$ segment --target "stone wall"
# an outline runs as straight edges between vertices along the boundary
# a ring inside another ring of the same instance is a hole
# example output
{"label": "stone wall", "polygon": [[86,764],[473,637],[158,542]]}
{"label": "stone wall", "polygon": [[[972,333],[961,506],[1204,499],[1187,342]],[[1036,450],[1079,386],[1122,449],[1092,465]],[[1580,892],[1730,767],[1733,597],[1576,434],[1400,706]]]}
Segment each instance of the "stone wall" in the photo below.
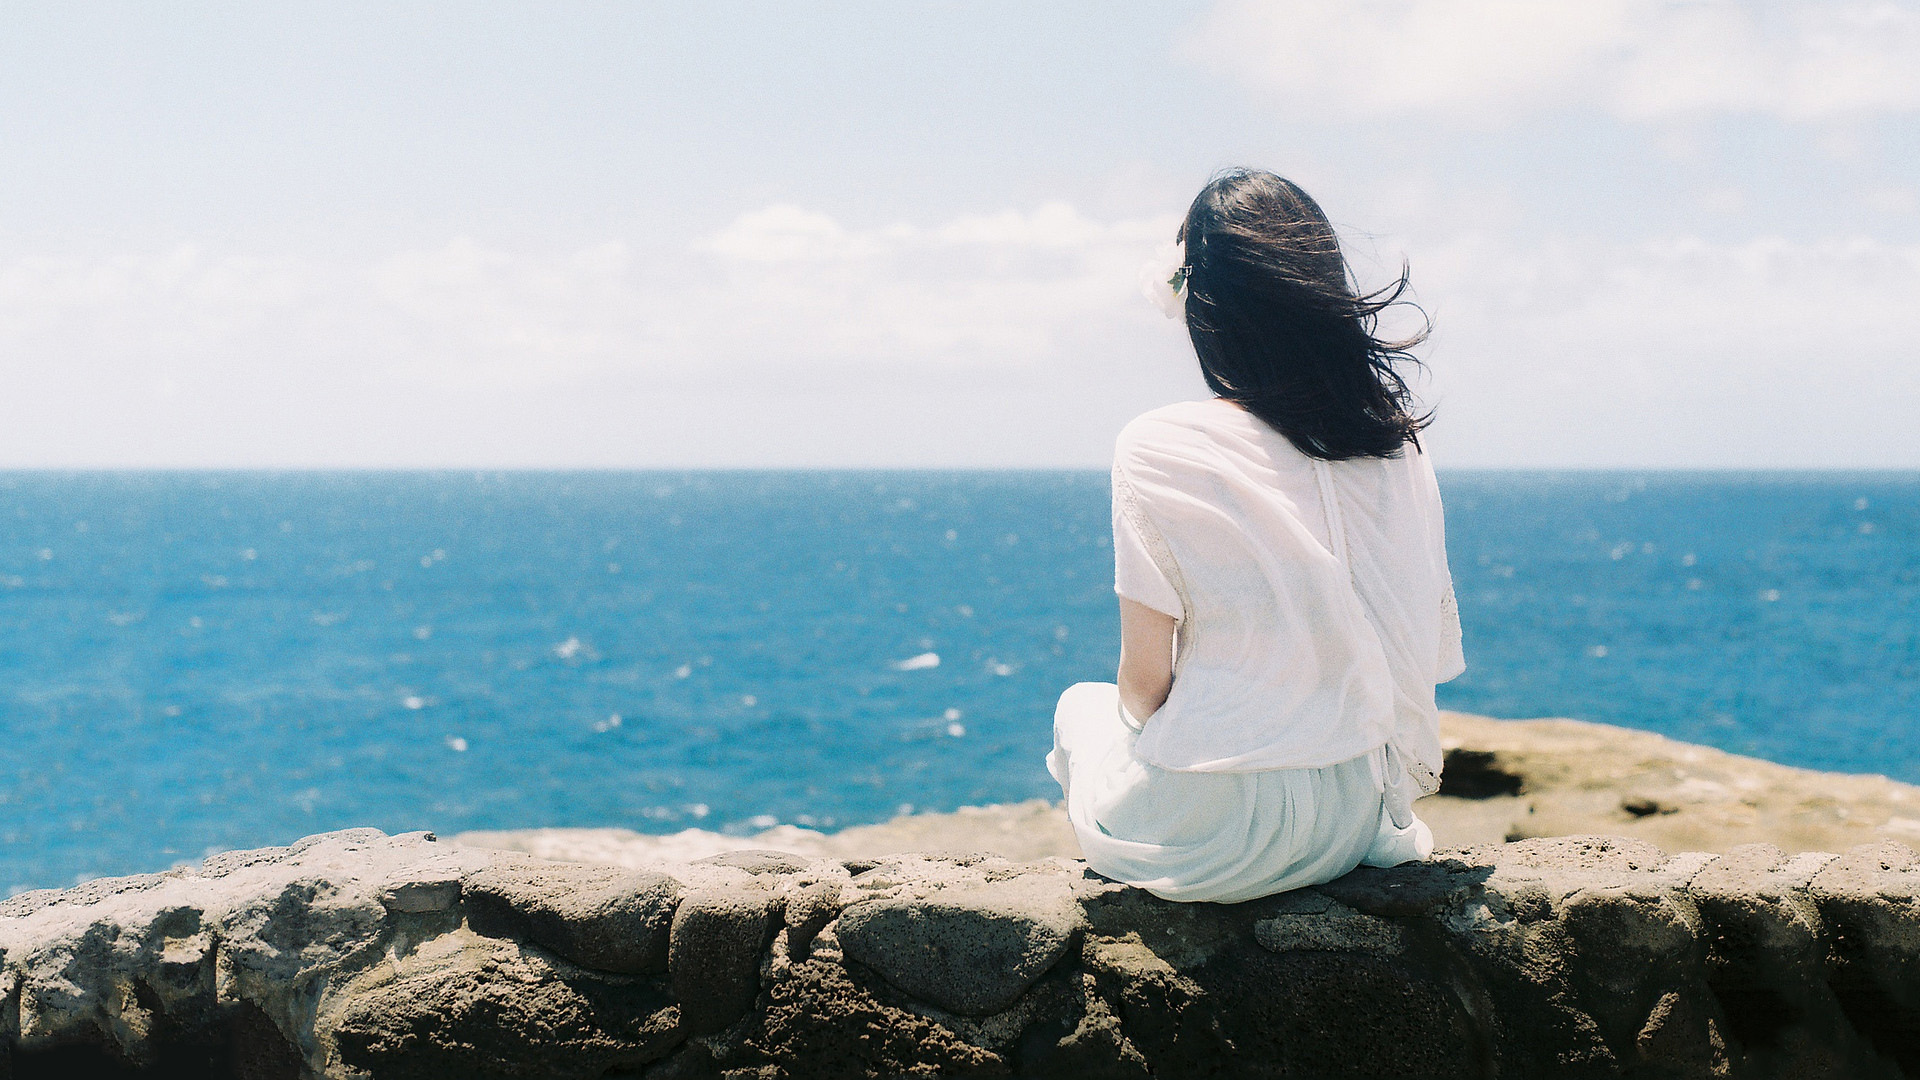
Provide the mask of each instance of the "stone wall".
{"label": "stone wall", "polygon": [[1432,864],[1356,873],[1326,886],[1241,905],[1179,905],[1100,879],[1067,859],[1023,864],[977,855],[912,855],[837,861],[749,851],[655,871],[563,863],[363,830],[315,836],[287,848],[215,855],[197,868],[18,896],[0,905],[0,1076],[481,1077],[719,1076],[1892,1077],[1920,1067],[1920,859],[1896,843],[1791,857],[1764,846],[1670,857],[1642,842],[1592,837],[1526,841],[1451,852]]}

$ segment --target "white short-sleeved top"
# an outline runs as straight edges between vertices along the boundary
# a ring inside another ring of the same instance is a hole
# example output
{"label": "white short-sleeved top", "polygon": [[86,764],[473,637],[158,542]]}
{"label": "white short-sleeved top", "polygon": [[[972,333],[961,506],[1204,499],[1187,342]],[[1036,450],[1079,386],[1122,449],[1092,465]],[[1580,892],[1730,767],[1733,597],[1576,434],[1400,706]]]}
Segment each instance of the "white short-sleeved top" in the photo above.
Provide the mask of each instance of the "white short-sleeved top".
{"label": "white short-sleeved top", "polygon": [[1214,399],[1160,407],[1133,420],[1117,439],[1113,479],[1116,592],[1179,619],[1178,652],[1171,695],[1144,727],[1135,754],[1152,765],[1186,772],[1326,767],[1386,745],[1417,795],[1436,788],[1441,758],[1433,687],[1465,669],[1447,559],[1438,487],[1426,456],[1411,444],[1396,458],[1326,462],[1309,457],[1261,420],[1232,402]]}

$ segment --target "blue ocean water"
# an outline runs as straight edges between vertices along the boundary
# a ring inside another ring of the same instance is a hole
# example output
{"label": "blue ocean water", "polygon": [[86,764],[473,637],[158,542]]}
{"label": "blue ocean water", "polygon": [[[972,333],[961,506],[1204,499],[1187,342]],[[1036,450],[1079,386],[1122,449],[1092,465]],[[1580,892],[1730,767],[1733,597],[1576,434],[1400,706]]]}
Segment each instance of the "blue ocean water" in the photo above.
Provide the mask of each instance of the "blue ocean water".
{"label": "blue ocean water", "polygon": [[[60,885],[359,824],[397,830],[619,825],[650,831],[763,828],[779,821],[830,829],[898,814],[1056,794],[1042,766],[1054,697],[1072,681],[1110,678],[1116,650],[1105,474],[1090,472],[742,473],[0,474],[0,890]],[[1470,672],[1441,691],[1445,706],[1505,716],[1566,715],[1623,724],[1808,767],[1920,775],[1920,474],[1450,473],[1441,477]]]}

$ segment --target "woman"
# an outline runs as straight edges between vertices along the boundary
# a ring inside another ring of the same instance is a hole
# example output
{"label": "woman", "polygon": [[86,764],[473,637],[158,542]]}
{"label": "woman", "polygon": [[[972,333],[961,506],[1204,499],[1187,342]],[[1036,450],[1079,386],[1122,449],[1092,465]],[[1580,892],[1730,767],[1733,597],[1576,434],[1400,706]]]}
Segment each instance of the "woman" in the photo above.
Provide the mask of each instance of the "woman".
{"label": "woman", "polygon": [[1269,172],[1242,170],[1218,176],[1194,201],[1179,234],[1182,255],[1154,278],[1172,315],[1183,314],[1213,399],[1158,408],[1130,422],[1118,437],[1113,473],[1114,545],[1122,644],[1117,684],[1078,683],[1060,698],[1049,761],[1088,863],[1097,871],[1175,900],[1239,901],[1333,879],[1362,863],[1379,866],[1426,858],[1432,833],[1413,813],[1412,800],[1437,789],[1441,758],[1433,687],[1464,670],[1438,491],[1417,435],[1427,425],[1395,367],[1424,336],[1388,342],[1375,335],[1378,315],[1405,292],[1408,276],[1378,293],[1357,295],[1332,227],[1317,204],[1296,186]]}

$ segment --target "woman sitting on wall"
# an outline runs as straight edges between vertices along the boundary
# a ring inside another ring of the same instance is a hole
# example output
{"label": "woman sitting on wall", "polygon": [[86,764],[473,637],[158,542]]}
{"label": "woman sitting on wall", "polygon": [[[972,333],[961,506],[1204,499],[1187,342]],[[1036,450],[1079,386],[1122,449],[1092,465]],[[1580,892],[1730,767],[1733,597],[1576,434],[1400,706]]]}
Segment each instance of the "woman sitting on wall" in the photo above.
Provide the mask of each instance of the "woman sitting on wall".
{"label": "woman sitting on wall", "polygon": [[1396,367],[1425,336],[1389,342],[1376,335],[1378,316],[1403,296],[1407,275],[1379,293],[1358,293],[1332,227],[1318,205],[1295,185],[1269,172],[1239,170],[1217,177],[1195,199],[1179,232],[1179,253],[1147,282],[1171,316],[1183,316],[1213,399],[1157,408],[1130,422],[1118,436],[1113,471],[1114,550],[1123,640],[1117,683],[1078,683],[1060,697],[1049,763],[1090,866],[1170,899],[1238,901],[1334,879],[1360,864],[1390,866],[1430,855],[1432,834],[1413,812],[1413,800],[1437,789],[1441,760],[1434,689],[1464,668],[1436,481],[1418,438],[1426,423]]}

